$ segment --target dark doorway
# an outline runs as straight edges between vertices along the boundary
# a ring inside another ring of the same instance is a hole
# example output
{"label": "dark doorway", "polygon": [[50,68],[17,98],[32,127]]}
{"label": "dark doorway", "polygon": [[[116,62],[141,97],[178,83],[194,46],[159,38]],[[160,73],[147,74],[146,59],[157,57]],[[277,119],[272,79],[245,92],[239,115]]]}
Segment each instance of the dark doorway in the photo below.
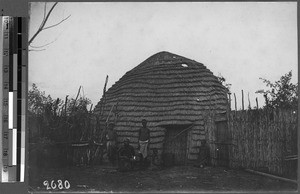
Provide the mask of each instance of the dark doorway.
{"label": "dark doorway", "polygon": [[228,139],[229,141],[228,132],[228,125],[226,120],[224,121],[217,121],[216,124],[216,129],[215,133],[216,137],[216,143],[215,141],[216,146],[217,158],[217,165],[219,166],[223,166],[228,167],[229,165],[229,156]]}
{"label": "dark doorway", "polygon": [[187,160],[187,131],[189,130],[185,130],[190,126],[188,125],[165,125],[167,126],[163,126],[166,130],[164,148],[164,153],[170,153],[174,155],[174,164],[177,165],[182,165],[186,164]]}

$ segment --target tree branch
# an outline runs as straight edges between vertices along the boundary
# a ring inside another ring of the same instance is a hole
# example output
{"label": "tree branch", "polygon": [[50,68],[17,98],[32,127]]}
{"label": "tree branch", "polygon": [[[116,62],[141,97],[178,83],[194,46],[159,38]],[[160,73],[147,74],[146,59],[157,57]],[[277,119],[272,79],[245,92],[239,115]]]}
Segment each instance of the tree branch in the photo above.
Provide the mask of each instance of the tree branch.
{"label": "tree branch", "polygon": [[57,26],[69,18],[71,15],[69,15],[69,16],[65,18],[58,23],[47,27],[43,28],[43,30],[49,29],[53,27]]}
{"label": "tree branch", "polygon": [[49,45],[55,42],[56,40],[57,42],[57,38],[56,37],[54,41],[53,39],[53,41],[41,46],[35,46],[29,45],[30,47],[35,48],[41,48]]}
{"label": "tree branch", "polygon": [[27,51],[43,51],[47,49],[39,49],[41,50],[34,49],[30,49]]}
{"label": "tree branch", "polygon": [[46,23],[49,18],[50,15],[54,8],[58,3],[59,2],[55,2],[55,3],[51,8],[47,15],[46,14],[46,18],[42,21],[41,25],[37,31],[29,41],[28,44],[29,46],[35,38],[43,29]]}
{"label": "tree branch", "polygon": [[46,3],[48,2],[45,2],[44,9],[44,13],[43,22],[45,20],[46,14]]}
{"label": "tree branch", "polygon": [[46,3],[45,1],[44,8],[44,16],[42,21],[38,29],[40,29],[42,26],[44,22],[46,15]]}

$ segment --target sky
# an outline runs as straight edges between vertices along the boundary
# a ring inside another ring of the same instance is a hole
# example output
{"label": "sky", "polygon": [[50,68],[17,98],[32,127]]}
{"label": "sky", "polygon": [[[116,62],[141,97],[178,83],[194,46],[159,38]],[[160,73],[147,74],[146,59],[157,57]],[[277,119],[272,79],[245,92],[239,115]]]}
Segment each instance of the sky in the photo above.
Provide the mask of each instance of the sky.
{"label": "sky", "polygon": [[[71,15],[69,19],[57,26],[43,31],[38,35],[31,45],[36,47],[51,43],[40,51],[29,51],[29,87],[34,83],[43,91],[55,98],[76,97],[79,86],[83,86],[82,94],[89,98],[95,106],[102,96],[106,75],[109,76],[107,89],[126,73],[152,55],[161,51],[167,51],[202,63],[217,76],[222,75],[231,86],[229,90],[237,95],[237,108],[241,109],[241,90],[244,90],[245,102],[245,107],[248,107],[248,94],[249,92],[251,107],[255,106],[255,98],[258,97],[259,107],[263,106],[264,100],[262,94],[255,94],[257,90],[266,88],[260,77],[273,81],[279,80],[281,76],[292,70],[293,74],[292,82],[296,84],[298,75],[297,24],[297,6],[296,2],[172,2],[142,2],[138,3],[129,2],[64,3],[60,2],[54,9],[46,25],[50,26],[59,22],[64,18]],[[35,33],[43,18],[44,3],[30,3],[29,38]],[[53,3],[47,3],[48,11]],[[232,100],[232,109],[234,104]]]}

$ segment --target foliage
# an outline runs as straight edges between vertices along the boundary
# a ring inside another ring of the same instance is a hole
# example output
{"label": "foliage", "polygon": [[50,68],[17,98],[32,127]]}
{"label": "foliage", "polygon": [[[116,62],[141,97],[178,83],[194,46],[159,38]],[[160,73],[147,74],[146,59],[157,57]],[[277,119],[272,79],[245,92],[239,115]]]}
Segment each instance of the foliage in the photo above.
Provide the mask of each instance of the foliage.
{"label": "foliage", "polygon": [[73,98],[69,100],[69,105],[67,107],[67,112],[70,114],[74,113],[75,111],[77,112],[81,112],[85,113],[88,112],[87,107],[87,106],[91,104],[91,100],[87,98],[83,97],[81,97],[77,100],[73,99]]}
{"label": "foliage", "polygon": [[36,84],[33,83],[31,88],[28,93],[28,110],[32,113],[39,115],[44,113],[47,106],[48,106],[53,103],[51,102],[53,101],[50,95],[46,96],[45,93],[45,92],[40,91],[36,85]]}
{"label": "foliage", "polygon": [[295,84],[291,83],[292,73],[292,71],[289,71],[288,73],[282,76],[281,77],[278,81],[272,82],[266,79],[262,78],[260,78],[266,85],[266,86],[270,88],[270,89],[265,92],[265,96],[267,97],[268,104],[265,106],[269,106],[273,108],[279,108],[288,109],[290,108],[297,109],[298,103],[298,83]]}
{"label": "foliage", "polygon": [[226,82],[226,80],[220,73],[217,77],[218,81],[227,89],[227,92],[230,92],[230,88],[232,84]]}
{"label": "foliage", "polygon": [[91,115],[87,108],[87,106],[91,103],[90,99],[81,96],[77,99],[72,98],[65,101],[58,98],[54,101],[50,95],[46,96],[45,92],[40,90],[34,83],[28,93],[28,107],[30,115],[30,119],[29,126],[32,132],[35,139],[42,138],[47,138],[53,142],[70,140],[75,141],[79,141],[83,139],[83,138],[88,139],[90,134],[91,129],[90,121]]}

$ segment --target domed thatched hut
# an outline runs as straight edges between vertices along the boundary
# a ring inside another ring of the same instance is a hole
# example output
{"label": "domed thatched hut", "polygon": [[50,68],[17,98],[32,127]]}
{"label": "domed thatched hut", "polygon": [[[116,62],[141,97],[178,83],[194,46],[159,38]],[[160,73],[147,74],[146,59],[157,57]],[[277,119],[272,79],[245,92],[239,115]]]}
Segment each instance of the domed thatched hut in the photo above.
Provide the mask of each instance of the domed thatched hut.
{"label": "domed thatched hut", "polygon": [[159,52],[146,60],[136,67],[129,71],[107,91],[105,95],[94,109],[95,113],[102,114],[100,122],[103,126],[109,115],[109,121],[112,121],[113,114],[117,114],[117,118],[115,121],[115,128],[118,134],[118,141],[122,143],[124,138],[130,138],[131,144],[136,147],[138,140],[138,131],[141,126],[141,120],[145,118],[148,122],[147,126],[151,130],[150,137],[150,148],[157,148],[160,153],[174,153],[175,157],[176,163],[180,164],[185,163],[189,160],[196,160],[201,139],[208,139],[209,145],[215,141],[214,132],[216,118],[225,118],[224,114],[228,109],[227,90],[210,71],[202,64],[184,57],[167,52]]}

